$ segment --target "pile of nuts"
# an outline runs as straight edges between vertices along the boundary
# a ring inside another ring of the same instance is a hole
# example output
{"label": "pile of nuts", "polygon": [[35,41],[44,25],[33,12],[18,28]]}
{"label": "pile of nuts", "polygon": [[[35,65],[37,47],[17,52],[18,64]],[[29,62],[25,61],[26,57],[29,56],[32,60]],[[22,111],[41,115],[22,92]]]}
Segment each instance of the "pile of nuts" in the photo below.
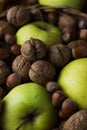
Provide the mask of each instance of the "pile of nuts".
{"label": "pile of nuts", "polygon": [[[79,58],[87,57],[87,16],[85,15],[83,16],[81,12],[81,17],[78,14],[78,11],[76,12],[77,14],[75,15],[64,12],[62,8],[55,11],[46,12],[42,10],[44,8],[39,9],[39,5],[34,8],[34,6],[29,7],[25,7],[18,5],[16,6],[10,7],[9,9],[5,11],[5,13],[0,14],[0,87],[0,97],[2,100],[4,96],[12,89],[16,86],[23,83],[28,82],[35,82],[44,85],[46,89],[52,96],[52,103],[58,110],[58,118],[60,118],[60,122],[57,127],[59,127],[52,130],[62,130],[63,125],[64,126],[63,130],[74,130],[73,129],[74,126],[72,126],[72,129],[66,124],[70,124],[69,123],[75,125],[73,119],[74,119],[78,122],[79,118],[83,112],[87,114],[87,113],[84,109],[84,111],[79,111],[79,109],[77,105],[62,92],[56,82],[56,78],[61,69],[68,63],[73,60]],[[18,29],[24,25],[33,21],[38,21],[36,20],[44,21],[49,23],[52,24],[60,29],[62,33],[63,43],[54,45],[52,46],[48,49],[43,42],[37,39],[32,38],[26,41],[25,42],[22,46],[17,45],[16,42],[15,34]],[[75,130],[79,129],[80,130],[82,126],[76,128]],[[73,115],[77,111],[76,115],[77,116]],[[83,117],[83,123],[85,119],[84,117]],[[86,116],[84,114],[81,116]],[[78,119],[75,118],[78,117]],[[23,12],[22,14],[20,13]],[[75,16],[77,15],[78,17]],[[74,117],[71,116],[76,116]]]}

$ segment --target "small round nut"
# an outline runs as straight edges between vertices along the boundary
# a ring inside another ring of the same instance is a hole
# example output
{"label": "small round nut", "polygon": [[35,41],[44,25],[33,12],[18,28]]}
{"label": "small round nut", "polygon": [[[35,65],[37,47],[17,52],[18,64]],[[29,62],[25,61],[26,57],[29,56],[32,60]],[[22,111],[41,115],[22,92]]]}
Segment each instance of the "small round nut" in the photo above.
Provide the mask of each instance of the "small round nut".
{"label": "small round nut", "polygon": [[32,62],[34,62],[36,60],[44,58],[44,57],[46,54],[47,50],[45,45],[41,40],[37,39],[35,39],[31,37],[29,41],[28,39],[21,47],[21,53],[24,57]]}
{"label": "small round nut", "polygon": [[78,110],[78,105],[73,101],[69,98],[66,98],[63,102],[61,106],[62,114],[63,112],[63,117],[65,118],[69,117],[73,114]]}
{"label": "small round nut", "polygon": [[55,91],[52,95],[52,102],[53,106],[60,107],[65,98],[65,96],[62,91]]}
{"label": "small round nut", "polygon": [[23,82],[30,80],[29,79],[29,75],[28,74],[31,64],[29,60],[25,59],[22,55],[18,55],[13,61],[12,64],[12,68],[13,72],[15,72],[21,77]]}
{"label": "small round nut", "polygon": [[20,84],[21,82],[21,77],[17,74],[19,73],[13,73],[9,75],[6,80],[6,85],[7,85],[9,89],[11,89]]}
{"label": "small round nut", "polygon": [[87,57],[87,47],[85,46],[78,46],[74,48],[72,48],[72,54],[73,58],[77,59],[78,58],[83,58]]}
{"label": "small round nut", "polygon": [[78,24],[78,28],[81,29],[86,29],[87,27],[87,20],[82,19],[80,20],[79,20]]}
{"label": "small round nut", "polygon": [[16,56],[21,54],[21,46],[16,44],[13,44],[10,49],[10,52],[14,55]]}
{"label": "small round nut", "polygon": [[55,73],[55,69],[53,65],[52,65],[48,62],[44,60],[39,60],[37,61],[36,61],[32,64],[30,69],[29,70],[29,76],[32,81],[42,84],[46,84],[46,82],[54,79],[56,71]]}
{"label": "small round nut", "polygon": [[82,40],[87,41],[87,29],[81,29],[79,33],[79,38]]}
{"label": "small round nut", "polygon": [[54,81],[48,81],[45,86],[47,91],[51,93],[55,92],[58,88],[58,86],[56,82]]}
{"label": "small round nut", "polygon": [[66,64],[71,60],[71,51],[70,50],[66,45],[62,44],[58,44],[51,46],[51,47],[48,52],[48,61],[52,63],[56,68],[58,68],[62,67]]}
{"label": "small round nut", "polygon": [[79,46],[83,46],[87,47],[87,42],[83,40],[75,40],[70,42],[66,45],[71,49]]}
{"label": "small round nut", "polygon": [[16,43],[16,39],[15,35],[7,33],[6,35],[5,33],[4,39],[5,43],[11,45],[12,45]]}

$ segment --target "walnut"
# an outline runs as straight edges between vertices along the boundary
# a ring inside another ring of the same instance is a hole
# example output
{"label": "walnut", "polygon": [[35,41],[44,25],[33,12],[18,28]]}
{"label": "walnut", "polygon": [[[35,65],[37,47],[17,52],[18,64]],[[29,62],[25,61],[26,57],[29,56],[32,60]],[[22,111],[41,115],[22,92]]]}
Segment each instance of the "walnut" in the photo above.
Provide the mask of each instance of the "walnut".
{"label": "walnut", "polygon": [[14,72],[18,73],[20,77],[21,77],[23,82],[30,80],[29,79],[29,77],[28,72],[31,65],[30,61],[26,59],[21,55],[19,55],[13,60],[12,67],[13,72]]}
{"label": "walnut", "polygon": [[62,15],[59,17],[58,23],[58,27],[61,29],[66,28],[64,27],[71,26],[76,27],[77,23],[74,17],[70,15],[66,14],[62,13],[64,14],[60,14]]}
{"label": "walnut", "polygon": [[7,14],[7,18],[8,22],[12,24],[16,27],[20,27],[28,23],[31,19],[29,11],[24,7],[22,6],[17,5],[12,7],[8,10]]}
{"label": "walnut", "polygon": [[25,42],[21,47],[21,53],[24,57],[32,62],[34,62],[36,60],[44,58],[44,56],[45,56],[47,51],[46,46],[42,41],[38,39],[30,38],[30,40],[25,41]]}
{"label": "walnut", "polygon": [[53,80],[55,76],[55,72],[56,74],[55,70],[54,66],[53,66],[48,62],[44,60],[38,60],[36,61],[32,64],[30,69],[29,70],[29,76],[31,80],[40,84],[44,84],[48,81]]}
{"label": "walnut", "polygon": [[66,45],[62,44],[58,44],[51,46],[51,47],[48,52],[48,58],[49,62],[50,62],[57,68],[63,67],[64,65],[68,63],[71,59],[71,54],[70,50]]}
{"label": "walnut", "polygon": [[87,110],[79,110],[79,111],[75,113],[69,118],[68,119],[65,123],[63,127],[63,130],[87,130]]}

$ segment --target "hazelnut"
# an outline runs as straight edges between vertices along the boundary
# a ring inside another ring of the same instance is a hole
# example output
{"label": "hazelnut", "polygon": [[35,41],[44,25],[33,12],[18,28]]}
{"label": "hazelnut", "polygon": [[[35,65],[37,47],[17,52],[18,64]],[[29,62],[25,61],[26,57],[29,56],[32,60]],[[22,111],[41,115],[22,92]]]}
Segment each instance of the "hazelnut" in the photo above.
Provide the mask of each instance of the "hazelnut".
{"label": "hazelnut", "polygon": [[48,81],[45,86],[47,91],[51,93],[57,90],[58,88],[58,86],[56,82],[54,81]]}
{"label": "hazelnut", "polygon": [[78,58],[82,58],[87,57],[87,47],[83,46],[78,46],[74,48],[72,48],[72,54],[73,58],[76,58],[74,59]]}
{"label": "hazelnut", "polygon": [[62,67],[66,64],[71,60],[71,54],[70,50],[66,45],[62,44],[58,44],[51,46],[51,47],[48,52],[48,61],[52,63],[56,68],[58,68]]}
{"label": "hazelnut", "polygon": [[16,43],[16,39],[15,35],[7,33],[6,35],[5,33],[4,39],[5,43],[9,44],[10,45],[15,44]]}
{"label": "hazelnut", "polygon": [[63,102],[61,106],[61,110],[63,114],[64,119],[65,118],[69,117],[73,114],[78,110],[78,107],[76,103],[69,98],[66,98]]}
{"label": "hazelnut", "polygon": [[13,73],[9,75],[6,80],[6,85],[7,85],[9,89],[11,89],[20,84],[21,82],[21,77],[17,74],[19,73]]}
{"label": "hazelnut", "polygon": [[12,64],[12,68],[13,72],[15,72],[21,77],[23,82],[30,80],[29,79],[29,74],[28,76],[29,69],[31,65],[30,61],[24,58],[22,55],[18,55],[13,61]]}
{"label": "hazelnut", "polygon": [[38,60],[36,61],[32,64],[30,69],[29,70],[29,76],[32,81],[42,84],[46,84],[46,82],[54,79],[55,77],[55,72],[56,74],[54,66],[52,65],[48,62],[44,60]]}
{"label": "hazelnut", "polygon": [[10,49],[11,53],[16,56],[21,54],[21,46],[16,44],[13,44]]}
{"label": "hazelnut", "polygon": [[79,37],[82,41],[83,40],[87,41],[87,29],[81,29],[79,33]]}
{"label": "hazelnut", "polygon": [[76,41],[72,41],[67,44],[67,45],[71,50],[73,59],[74,58],[80,58],[87,57],[87,42],[83,40],[74,40]]}
{"label": "hazelnut", "polygon": [[72,115],[72,116],[69,117],[69,120],[68,118],[64,124],[63,129],[64,130],[87,130],[87,110],[82,110],[84,109],[80,110]]}
{"label": "hazelnut", "polygon": [[68,27],[64,27],[62,31],[63,33],[63,41],[66,43],[71,42],[69,41],[75,40],[77,35],[76,30],[76,28],[72,26],[66,26]]}
{"label": "hazelnut", "polygon": [[32,62],[34,62],[36,60],[44,58],[46,54],[47,50],[45,45],[42,41],[38,39],[30,38],[30,40],[27,40],[21,47],[21,53],[24,57]]}
{"label": "hazelnut", "polygon": [[59,105],[60,107],[62,103],[65,98],[65,96],[62,91],[55,91],[52,95],[52,102],[53,106],[59,107]]}
{"label": "hazelnut", "polygon": [[75,40],[70,42],[66,45],[71,49],[74,48],[78,46],[83,46],[87,47],[87,42],[83,40]]}
{"label": "hazelnut", "polygon": [[63,37],[63,42],[66,43],[70,42],[71,41],[71,37],[70,33],[65,33],[64,35],[63,33],[62,39]]}
{"label": "hazelnut", "polygon": [[87,20],[83,19],[82,19],[80,20],[79,20],[78,24],[78,28],[81,29],[86,29],[87,27]]}

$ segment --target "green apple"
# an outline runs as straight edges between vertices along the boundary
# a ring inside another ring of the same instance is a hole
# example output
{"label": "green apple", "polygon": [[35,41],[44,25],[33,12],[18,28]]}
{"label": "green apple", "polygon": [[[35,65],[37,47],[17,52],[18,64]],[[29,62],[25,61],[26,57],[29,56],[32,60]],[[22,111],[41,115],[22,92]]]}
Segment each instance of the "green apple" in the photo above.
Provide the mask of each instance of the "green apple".
{"label": "green apple", "polygon": [[78,104],[79,107],[83,109],[87,109],[87,58],[79,58],[81,59],[77,59],[68,63],[60,72],[59,76],[58,77],[58,83],[60,87],[61,87],[65,94]]}
{"label": "green apple", "polygon": [[19,29],[16,33],[17,44],[22,45],[25,41],[30,39],[31,37],[41,40],[45,43],[47,47],[49,47],[54,44],[61,43],[62,41],[62,35],[60,30],[56,27],[55,26],[45,22],[39,21],[35,21],[37,22],[33,22],[23,26],[20,28]]}
{"label": "green apple", "polygon": [[78,10],[81,10],[82,6],[83,7],[85,0],[38,0],[38,3],[42,5],[55,6],[66,6],[71,7]]}
{"label": "green apple", "polygon": [[32,83],[27,83],[17,86],[10,91],[2,101],[2,109],[0,117],[0,128],[3,130],[50,130],[54,127],[57,122],[57,113],[56,108],[54,108],[51,102],[51,97],[44,87],[38,84],[31,82]]}

